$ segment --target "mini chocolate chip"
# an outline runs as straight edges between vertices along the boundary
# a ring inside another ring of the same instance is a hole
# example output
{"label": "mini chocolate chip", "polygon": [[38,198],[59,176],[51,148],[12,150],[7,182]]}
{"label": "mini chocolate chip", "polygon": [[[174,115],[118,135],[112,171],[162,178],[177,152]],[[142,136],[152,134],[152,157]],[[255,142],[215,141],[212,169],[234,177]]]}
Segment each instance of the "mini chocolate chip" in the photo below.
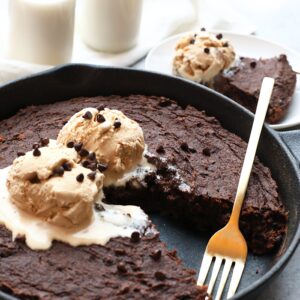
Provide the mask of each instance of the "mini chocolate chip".
{"label": "mini chocolate chip", "polygon": [[105,106],[103,105],[99,105],[97,108],[98,111],[101,111],[105,109]]}
{"label": "mini chocolate chip", "polygon": [[206,28],[203,27],[199,30],[202,31],[206,31]]}
{"label": "mini chocolate chip", "polygon": [[99,211],[104,211],[105,210],[102,204],[98,203],[95,203],[95,210],[101,212]]}
{"label": "mini chocolate chip", "polygon": [[89,155],[89,151],[84,148],[83,148],[79,151],[79,155],[82,157],[85,157]]}
{"label": "mini chocolate chip", "polygon": [[85,168],[89,168],[90,162],[87,160],[83,160],[85,161],[82,161],[81,165]]}
{"label": "mini chocolate chip", "polygon": [[195,39],[191,39],[193,40],[190,40],[190,44],[194,44],[195,43]]}
{"label": "mini chocolate chip", "polygon": [[80,173],[82,174],[77,175],[76,180],[81,183],[82,181],[83,183],[84,178],[84,174]]}
{"label": "mini chocolate chip", "polygon": [[156,261],[160,259],[162,254],[162,251],[159,249],[157,249],[153,251],[152,252],[150,255],[151,258]]}
{"label": "mini chocolate chip", "polygon": [[134,231],[131,235],[131,242],[136,243],[140,241],[140,233],[136,231]]}
{"label": "mini chocolate chip", "polygon": [[117,270],[121,273],[126,273],[127,271],[126,267],[124,262],[119,262],[117,265]]}
{"label": "mini chocolate chip", "polygon": [[223,45],[223,47],[228,47],[229,46],[228,42],[225,42]]}
{"label": "mini chocolate chip", "polygon": [[40,180],[36,174],[35,176],[29,179],[30,183],[35,184],[41,183],[40,182]]}
{"label": "mini chocolate chip", "polygon": [[166,279],[166,275],[162,272],[160,271],[156,271],[154,275],[156,279],[162,281]]}
{"label": "mini chocolate chip", "polygon": [[58,166],[60,167],[56,167],[53,171],[54,174],[61,176],[63,176],[64,172],[65,171],[63,166]]}
{"label": "mini chocolate chip", "polygon": [[73,141],[69,141],[67,144],[68,149],[69,148],[73,148],[74,146],[74,142]]}
{"label": "mini chocolate chip", "polygon": [[97,118],[97,122],[102,123],[106,121],[105,117],[103,116],[104,115],[98,114],[96,120]]}
{"label": "mini chocolate chip", "polygon": [[211,152],[209,148],[204,148],[202,152],[205,156],[210,156],[211,154]]}
{"label": "mini chocolate chip", "polygon": [[86,119],[91,120],[93,116],[91,112],[90,111],[86,111],[84,114],[83,116],[82,114],[82,118]]}
{"label": "mini chocolate chip", "polygon": [[20,156],[24,156],[26,154],[23,152],[17,152],[17,156],[20,157]]}
{"label": "mini chocolate chip", "polygon": [[36,157],[41,155],[41,151],[37,148],[36,147],[33,151],[33,156],[37,156]]}
{"label": "mini chocolate chip", "polygon": [[224,36],[220,33],[216,35],[217,40],[218,39],[222,39],[223,37]]}
{"label": "mini chocolate chip", "polygon": [[187,143],[186,142],[182,142],[184,143],[181,143],[180,147],[183,151],[188,152],[189,152],[189,148]]}
{"label": "mini chocolate chip", "polygon": [[106,171],[108,167],[107,164],[102,163],[98,163],[97,167],[100,172],[102,172]]}
{"label": "mini chocolate chip", "polygon": [[159,106],[164,107],[170,106],[172,103],[173,102],[169,99],[162,97],[161,98],[159,104]]}
{"label": "mini chocolate chip", "polygon": [[69,162],[65,162],[62,166],[65,171],[71,171],[72,170],[72,166]]}
{"label": "mini chocolate chip", "polygon": [[74,144],[74,147],[77,152],[79,152],[81,149],[83,145],[82,143],[78,143]]}
{"label": "mini chocolate chip", "polygon": [[40,141],[41,145],[44,147],[48,145],[50,141],[49,142],[49,138],[41,138]]}
{"label": "mini chocolate chip", "polygon": [[93,162],[89,164],[87,168],[88,168],[93,171],[96,171],[97,169],[97,163],[95,162]]}
{"label": "mini chocolate chip", "polygon": [[205,49],[204,47],[204,51],[207,55],[208,54],[210,53],[210,49],[206,47]]}
{"label": "mini chocolate chip", "polygon": [[241,55],[240,60],[244,60],[246,58],[242,56]]}
{"label": "mini chocolate chip", "polygon": [[164,147],[161,145],[157,147],[156,152],[162,154],[166,153],[165,152]]}
{"label": "mini chocolate chip", "polygon": [[115,120],[114,124],[114,128],[118,129],[119,128],[121,127],[121,122],[119,120]]}
{"label": "mini chocolate chip", "polygon": [[40,144],[38,143],[34,143],[32,147],[32,149],[35,149],[40,147]]}
{"label": "mini chocolate chip", "polygon": [[92,181],[94,181],[96,177],[96,172],[95,171],[90,173],[86,176]]}
{"label": "mini chocolate chip", "polygon": [[251,68],[255,68],[257,63],[254,61],[250,62],[250,64]]}
{"label": "mini chocolate chip", "polygon": [[94,152],[90,152],[88,156],[87,155],[87,159],[91,161],[95,161],[96,159],[96,154]]}

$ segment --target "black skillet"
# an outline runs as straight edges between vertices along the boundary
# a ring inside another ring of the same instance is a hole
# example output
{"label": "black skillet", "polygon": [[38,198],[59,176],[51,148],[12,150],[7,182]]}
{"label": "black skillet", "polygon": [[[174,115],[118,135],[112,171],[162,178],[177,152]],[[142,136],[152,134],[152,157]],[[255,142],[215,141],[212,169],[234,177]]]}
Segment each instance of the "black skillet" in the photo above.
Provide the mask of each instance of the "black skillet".
{"label": "black skillet", "polygon": [[[218,118],[224,127],[240,136],[245,140],[248,140],[253,119],[253,115],[243,108],[229,99],[203,86],[172,77],[148,72],[129,69],[105,68],[83,65],[67,65],[44,73],[11,83],[0,88],[0,120],[15,114],[22,107],[33,104],[44,104],[80,96],[89,96],[119,94],[120,95],[139,94],[165,96],[178,101],[183,106],[190,104]],[[289,136],[278,133],[264,125],[258,151],[258,155],[263,163],[271,169],[273,176],[277,182],[282,199],[289,212],[288,232],[278,255],[258,257],[249,254],[246,268],[238,292],[233,299],[255,299],[255,295],[261,291],[284,267],[299,244],[300,234],[300,179],[297,161],[282,141],[282,137],[289,140]],[[170,248],[176,248],[179,255],[187,266],[198,270],[207,241],[209,236],[193,232],[169,220],[153,214],[152,219],[157,226],[161,233],[161,237]],[[14,299],[14,298],[0,292],[0,299]]]}

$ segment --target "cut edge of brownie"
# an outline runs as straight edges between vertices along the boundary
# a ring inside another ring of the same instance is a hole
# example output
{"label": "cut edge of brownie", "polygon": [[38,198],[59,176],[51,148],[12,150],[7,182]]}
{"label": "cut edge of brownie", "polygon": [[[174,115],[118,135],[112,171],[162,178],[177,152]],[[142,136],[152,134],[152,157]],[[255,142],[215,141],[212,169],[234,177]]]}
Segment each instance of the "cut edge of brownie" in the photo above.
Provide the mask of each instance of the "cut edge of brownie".
{"label": "cut edge of brownie", "polygon": [[254,113],[256,109],[259,93],[263,77],[272,77],[275,79],[275,83],[267,114],[267,121],[272,124],[273,124],[281,120],[285,115],[294,94],[296,83],[296,74],[293,70],[288,61],[286,55],[282,54],[280,56],[266,59],[258,59],[243,57],[238,61],[236,65],[225,71],[217,76],[214,81],[214,89],[234,100]]}

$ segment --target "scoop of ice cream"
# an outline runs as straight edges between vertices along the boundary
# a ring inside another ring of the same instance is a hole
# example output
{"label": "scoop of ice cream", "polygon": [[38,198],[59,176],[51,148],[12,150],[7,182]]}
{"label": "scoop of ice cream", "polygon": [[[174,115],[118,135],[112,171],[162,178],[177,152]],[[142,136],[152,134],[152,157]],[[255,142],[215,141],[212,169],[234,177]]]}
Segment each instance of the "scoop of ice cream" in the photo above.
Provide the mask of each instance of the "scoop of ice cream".
{"label": "scoop of ice cream", "polygon": [[86,108],[72,116],[65,126],[60,131],[57,139],[58,143],[66,145],[74,143],[82,143],[82,147],[91,153],[95,153],[97,161],[103,165],[107,165],[107,169],[104,171],[105,177],[105,185],[123,176],[127,172],[136,167],[141,160],[145,145],[144,140],[143,132],[138,123],[125,116],[123,113],[117,110],[111,110],[106,108],[100,111],[94,108]]}
{"label": "scoop of ice cream", "polygon": [[222,71],[230,66],[233,62],[235,58],[235,53],[233,48],[230,44],[228,40],[224,39],[221,34],[215,35],[202,30],[201,32],[193,34],[193,33],[187,35],[180,39],[176,47],[176,52],[173,61],[173,74],[198,82],[208,83],[212,81],[212,79]]}
{"label": "scoop of ice cream", "polygon": [[7,180],[7,187],[10,194],[11,200],[17,207],[48,222],[59,226],[70,227],[87,224],[91,221],[93,205],[103,184],[103,174],[96,172],[91,174],[91,170],[87,169],[76,163],[78,159],[78,155],[75,150],[63,147],[51,146],[28,152],[14,161]]}

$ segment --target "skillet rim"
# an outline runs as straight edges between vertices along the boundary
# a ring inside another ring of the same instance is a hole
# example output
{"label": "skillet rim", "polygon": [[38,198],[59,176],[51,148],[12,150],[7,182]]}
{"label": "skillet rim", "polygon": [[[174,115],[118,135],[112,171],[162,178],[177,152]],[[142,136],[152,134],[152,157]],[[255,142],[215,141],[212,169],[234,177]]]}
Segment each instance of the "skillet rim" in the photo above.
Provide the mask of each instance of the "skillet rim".
{"label": "skillet rim", "polygon": [[[19,84],[30,84],[30,82],[40,77],[54,76],[69,69],[84,70],[100,70],[103,72],[115,71],[113,72],[126,72],[129,74],[141,74],[152,77],[163,78],[175,81],[180,81],[187,85],[193,86],[200,90],[202,90],[226,101],[240,110],[242,114],[247,115],[253,120],[254,116],[251,112],[229,98],[207,87],[190,81],[185,79],[155,72],[130,68],[124,68],[108,66],[102,66],[90,64],[67,64],[58,66],[45,71],[12,81],[0,86],[0,93],[4,90]],[[251,295],[256,289],[261,288],[265,285],[282,270],[290,259],[300,243],[300,220],[299,220],[296,232],[292,238],[290,244],[285,251],[268,271],[260,278],[241,291],[236,293],[232,300],[243,299],[243,298]],[[300,181],[300,174],[297,162],[294,157],[294,155],[282,140],[280,136],[281,134],[270,127],[265,122],[263,129],[267,134],[272,136],[278,144],[281,149],[285,152],[293,170],[296,175],[299,183]],[[4,299],[16,299],[15,297],[0,291],[0,299],[3,294]]]}

